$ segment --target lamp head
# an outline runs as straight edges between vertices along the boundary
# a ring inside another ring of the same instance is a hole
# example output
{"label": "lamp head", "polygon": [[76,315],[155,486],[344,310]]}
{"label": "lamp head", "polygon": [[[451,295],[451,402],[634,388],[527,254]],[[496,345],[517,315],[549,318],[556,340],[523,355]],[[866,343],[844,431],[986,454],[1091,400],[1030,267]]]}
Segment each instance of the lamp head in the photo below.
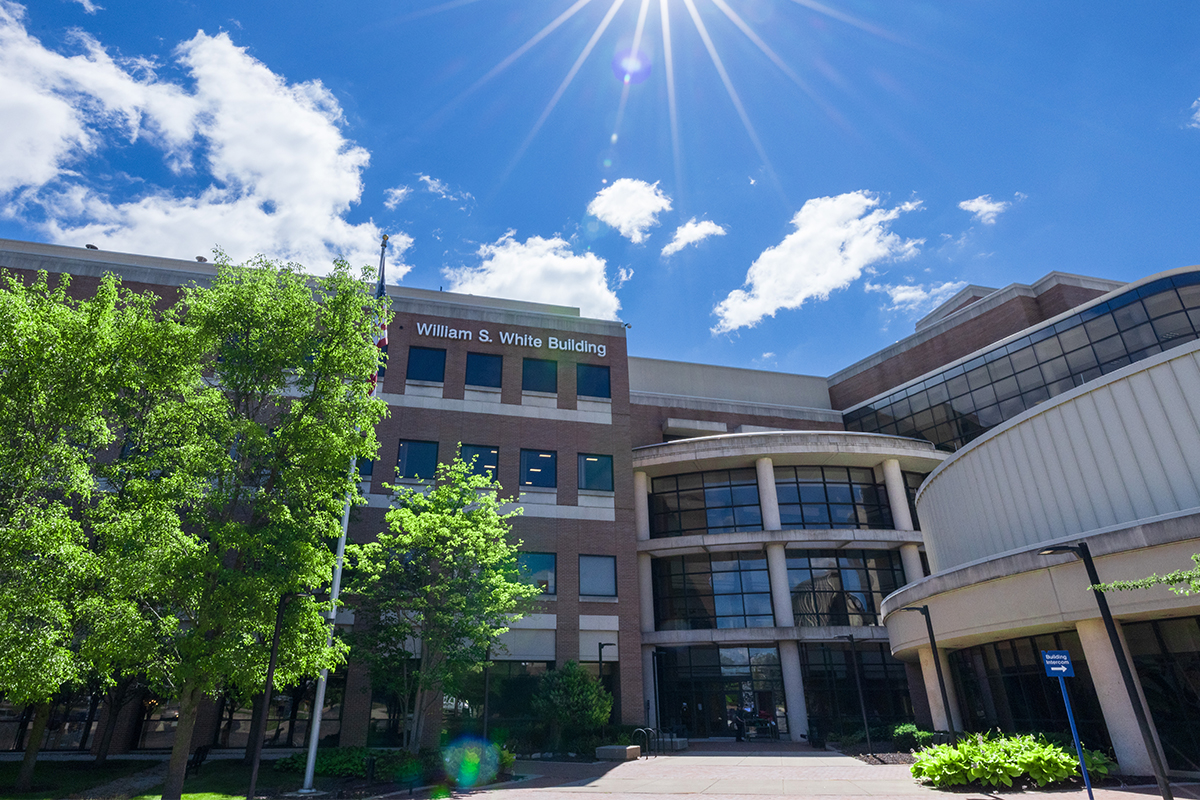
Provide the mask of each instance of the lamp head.
{"label": "lamp head", "polygon": [[1078,545],[1058,545],[1044,548],[1038,551],[1038,554],[1043,556],[1055,554],[1073,553],[1077,555],[1081,552]]}
{"label": "lamp head", "polygon": [[922,606],[910,606],[897,609],[897,611],[904,611],[919,612],[924,616],[928,617],[929,613],[928,606],[923,604]]}

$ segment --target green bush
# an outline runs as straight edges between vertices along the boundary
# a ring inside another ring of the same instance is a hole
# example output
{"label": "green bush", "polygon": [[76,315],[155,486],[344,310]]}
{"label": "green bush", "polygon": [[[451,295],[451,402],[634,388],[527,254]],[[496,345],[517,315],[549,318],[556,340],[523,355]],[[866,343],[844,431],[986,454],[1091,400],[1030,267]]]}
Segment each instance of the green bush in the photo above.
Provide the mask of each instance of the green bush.
{"label": "green bush", "polygon": [[930,744],[934,734],[920,729],[914,723],[905,723],[893,727],[891,731],[891,740],[898,751],[913,751],[923,749]]}
{"label": "green bush", "polygon": [[561,668],[546,672],[541,676],[531,702],[532,711],[549,724],[550,732],[550,748],[555,751],[561,751],[564,729],[569,728],[576,740],[597,732],[609,720],[614,699],[601,685],[599,681],[581,668],[577,662],[568,661]]}
{"label": "green bush", "polygon": [[[1025,735],[1007,736],[989,733],[969,736],[953,745],[937,745],[918,752],[911,770],[914,777],[931,783],[938,788],[957,785],[975,784],[1012,787],[1014,779],[1028,778],[1041,787],[1079,775],[1078,764],[1073,753],[1041,736]],[[1090,755],[1100,769],[1107,775],[1107,757],[1097,751],[1085,751],[1085,761]]]}
{"label": "green bush", "polygon": [[[367,757],[374,757],[376,761],[374,776],[379,781],[411,781],[421,777],[423,772],[414,757],[402,751],[388,750],[372,750],[365,747],[318,748],[314,772],[318,775],[337,777],[367,777]],[[305,770],[307,753],[297,753],[275,762],[274,770],[299,773]]]}

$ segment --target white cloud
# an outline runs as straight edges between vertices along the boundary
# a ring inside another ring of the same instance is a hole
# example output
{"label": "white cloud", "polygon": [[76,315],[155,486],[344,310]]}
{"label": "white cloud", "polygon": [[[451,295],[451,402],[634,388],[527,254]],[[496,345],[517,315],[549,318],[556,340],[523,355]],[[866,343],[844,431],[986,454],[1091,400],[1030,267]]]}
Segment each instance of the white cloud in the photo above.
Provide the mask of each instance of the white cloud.
{"label": "white cloud", "polygon": [[1191,106],[1192,116],[1188,124],[1188,127],[1196,128],[1200,128],[1200,99],[1196,99]]}
{"label": "white cloud", "polygon": [[389,210],[393,210],[412,193],[412,189],[407,186],[404,185],[396,187],[390,188],[385,191],[385,199],[384,206]]}
{"label": "white cloud", "polygon": [[617,229],[620,234],[635,243],[640,243],[645,240],[649,228],[658,224],[658,213],[671,209],[671,199],[659,190],[657,182],[652,184],[636,179],[621,178],[600,191],[587,207],[587,212],[609,225]]}
{"label": "white cloud", "polygon": [[[158,79],[153,64],[145,60],[116,60],[87,34],[75,34],[79,53],[68,57],[48,49],[25,31],[23,7],[0,0],[0,119],[22,119],[22,126],[0,125],[0,213],[40,226],[53,241],[189,258],[220,245],[237,261],[258,253],[299,261],[319,271],[339,254],[356,263],[374,263],[380,231],[372,222],[349,224],[344,215],[360,200],[369,153],[346,139],[339,128],[343,114],[334,96],[318,81],[291,84],[248,55],[224,33],[212,37],[202,32],[177,47],[175,57],[188,74],[187,87]],[[117,199],[88,183],[78,166],[116,140],[139,141],[156,149],[175,174],[199,179],[193,192],[153,186],[137,196]],[[412,243],[403,233],[391,238],[397,256]]]}
{"label": "white cloud", "polygon": [[[450,280],[451,291],[578,307],[584,316],[614,320],[621,304],[607,278],[605,261],[593,253],[575,254],[568,242],[557,236],[548,240],[534,235],[522,243],[516,240],[512,230],[494,243],[481,246],[478,253],[482,260],[477,267],[446,268],[444,272]],[[617,285],[628,279],[632,273],[621,269]]]}
{"label": "white cloud", "polygon": [[879,198],[865,191],[856,191],[836,196],[809,199],[791,221],[796,230],[786,236],[780,244],[764,251],[749,268],[743,289],[734,290],[714,308],[719,321],[712,329],[715,334],[757,324],[764,316],[773,316],[779,309],[796,309],[810,298],[827,299],[831,292],[845,287],[861,276],[865,268],[880,261],[911,258],[918,252],[923,239],[904,239],[889,230],[890,225],[900,214],[920,207],[917,200],[890,209],[878,208]]}
{"label": "white cloud", "polygon": [[100,10],[104,10],[104,7],[92,2],[92,0],[74,0],[82,6],[85,13],[91,15]]}
{"label": "white cloud", "polygon": [[459,201],[472,200],[473,196],[468,192],[455,192],[451,190],[448,184],[443,181],[424,174],[418,174],[417,179],[426,186],[427,191],[436,194],[441,198],[453,201]]}
{"label": "white cloud", "polygon": [[662,256],[671,256],[691,244],[697,243],[713,235],[726,235],[726,230],[714,222],[708,220],[698,221],[693,218],[677,229],[671,242],[662,249]]}
{"label": "white cloud", "polygon": [[972,199],[963,201],[957,205],[961,209],[970,212],[981,224],[993,225],[1000,214],[1010,207],[1011,203],[1006,201],[993,201],[988,193]]}
{"label": "white cloud", "polygon": [[968,284],[964,281],[931,284],[927,287],[923,284],[902,284],[896,285],[867,283],[864,288],[869,292],[881,292],[887,294],[891,303],[890,310],[908,313],[927,313],[946,301]]}

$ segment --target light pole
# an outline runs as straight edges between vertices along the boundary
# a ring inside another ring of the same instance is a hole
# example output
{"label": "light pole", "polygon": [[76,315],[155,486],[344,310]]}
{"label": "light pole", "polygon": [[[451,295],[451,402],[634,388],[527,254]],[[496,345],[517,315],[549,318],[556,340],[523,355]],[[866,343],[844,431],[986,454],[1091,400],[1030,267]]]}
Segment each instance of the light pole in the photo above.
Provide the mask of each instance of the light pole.
{"label": "light pole", "polygon": [[612,643],[598,642],[598,678],[600,678],[602,674],[603,652],[604,648],[611,646],[616,646],[616,643]]}
{"label": "light pole", "polygon": [[925,619],[926,627],[932,653],[947,725],[952,736],[956,733],[952,717],[952,713],[948,699],[947,691],[933,628],[930,617],[928,605],[920,606],[911,606],[898,609],[898,611],[909,611],[921,613]]}
{"label": "light pole", "polygon": [[861,683],[857,660],[857,653],[854,636],[850,634],[837,638],[848,640],[850,645],[850,659],[853,671],[861,713],[862,715],[869,754],[873,756],[873,747],[870,736],[868,718],[863,691]]}
{"label": "light pole", "polygon": [[1099,587],[1100,582],[1087,542],[1080,542],[1073,545],[1062,545],[1046,547],[1039,551],[1039,555],[1074,553],[1083,561],[1088,578],[1116,660],[1156,778],[1161,796],[1166,800],[1174,800],[1153,736],[1146,712],[1138,695],[1132,672],[1125,655],[1123,647],[1104,593]]}

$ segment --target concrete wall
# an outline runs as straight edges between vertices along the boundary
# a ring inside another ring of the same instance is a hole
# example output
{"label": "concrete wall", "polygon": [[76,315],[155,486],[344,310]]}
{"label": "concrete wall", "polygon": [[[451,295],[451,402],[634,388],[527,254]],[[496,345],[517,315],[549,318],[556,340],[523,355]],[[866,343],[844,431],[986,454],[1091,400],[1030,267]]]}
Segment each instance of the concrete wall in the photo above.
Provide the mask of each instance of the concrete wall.
{"label": "concrete wall", "polygon": [[831,408],[826,380],[820,377],[634,357],[629,357],[630,391],[768,404],[772,405],[825,409]]}

